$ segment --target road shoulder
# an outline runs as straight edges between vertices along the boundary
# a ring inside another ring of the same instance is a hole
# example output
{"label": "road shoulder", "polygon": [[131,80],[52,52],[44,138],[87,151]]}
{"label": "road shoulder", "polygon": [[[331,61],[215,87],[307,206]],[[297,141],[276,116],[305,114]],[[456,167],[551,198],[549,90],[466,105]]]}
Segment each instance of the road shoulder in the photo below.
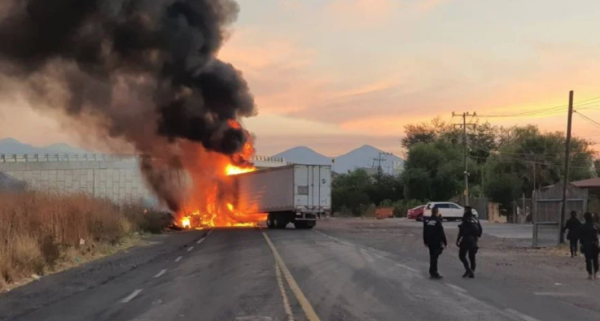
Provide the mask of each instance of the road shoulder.
{"label": "road shoulder", "polygon": [[149,236],[145,245],[136,246],[97,260],[92,261],[58,273],[46,276],[37,281],[22,286],[0,296],[0,320],[6,319],[25,314],[90,289],[97,287],[131,271],[146,263],[161,259],[167,254],[176,250],[190,245],[205,233],[204,231],[192,231],[190,232],[156,235]]}

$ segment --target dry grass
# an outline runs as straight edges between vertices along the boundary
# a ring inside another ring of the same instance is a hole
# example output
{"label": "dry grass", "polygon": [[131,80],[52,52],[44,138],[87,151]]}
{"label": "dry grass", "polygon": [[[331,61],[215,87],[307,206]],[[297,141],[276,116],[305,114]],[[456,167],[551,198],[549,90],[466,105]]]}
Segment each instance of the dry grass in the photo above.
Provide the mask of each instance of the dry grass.
{"label": "dry grass", "polygon": [[145,213],[143,208],[131,205],[127,206],[118,206],[106,200],[95,199],[85,195],[58,195],[36,192],[22,192],[18,193],[0,193],[0,289],[17,281],[35,274],[42,275],[64,267],[66,262],[75,264],[84,262],[86,258],[109,253],[111,248],[119,247],[124,237],[138,231],[160,232],[168,222],[156,213]]}

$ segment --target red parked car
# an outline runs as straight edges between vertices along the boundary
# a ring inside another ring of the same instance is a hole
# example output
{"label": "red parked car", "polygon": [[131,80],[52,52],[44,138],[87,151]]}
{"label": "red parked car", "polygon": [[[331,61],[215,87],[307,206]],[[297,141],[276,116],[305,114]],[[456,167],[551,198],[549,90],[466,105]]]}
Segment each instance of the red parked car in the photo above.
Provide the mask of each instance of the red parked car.
{"label": "red parked car", "polygon": [[425,205],[422,205],[408,210],[407,214],[407,218],[410,219],[414,219],[418,221],[421,221],[423,218],[423,216]]}

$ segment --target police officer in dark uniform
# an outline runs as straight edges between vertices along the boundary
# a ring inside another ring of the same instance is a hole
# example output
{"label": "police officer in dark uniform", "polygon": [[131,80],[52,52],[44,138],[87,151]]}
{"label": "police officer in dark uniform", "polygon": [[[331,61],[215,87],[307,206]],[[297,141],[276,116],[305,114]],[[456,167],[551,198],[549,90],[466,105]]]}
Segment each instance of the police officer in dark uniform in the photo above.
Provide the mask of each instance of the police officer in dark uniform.
{"label": "police officer in dark uniform", "polygon": [[582,247],[582,251],[585,257],[586,267],[588,274],[588,279],[598,279],[600,246],[599,239],[600,229],[594,221],[591,213],[587,212],[584,215],[585,222],[581,229],[580,240]]}
{"label": "police officer in dark uniform", "polygon": [[432,279],[441,279],[442,277],[438,271],[438,259],[444,249],[447,245],[447,241],[442,223],[442,219],[436,206],[432,210],[432,214],[430,218],[424,219],[423,238],[425,246],[429,248],[430,262],[430,267],[429,272]]}
{"label": "police officer in dark uniform", "polygon": [[[459,248],[459,257],[465,268],[465,273],[463,274],[463,278],[468,277],[473,279],[476,266],[476,254],[478,250],[478,240],[482,234],[482,228],[480,223],[473,215],[471,207],[467,206],[463,215],[462,222],[459,226],[459,232],[456,244]],[[468,254],[468,260],[466,259]]]}
{"label": "police officer in dark uniform", "polygon": [[575,257],[577,254],[577,248],[579,241],[580,234],[582,225],[581,221],[577,217],[577,211],[571,211],[571,216],[569,220],[568,219],[562,233],[565,233],[568,229],[567,238],[570,242],[570,247],[571,257]]}

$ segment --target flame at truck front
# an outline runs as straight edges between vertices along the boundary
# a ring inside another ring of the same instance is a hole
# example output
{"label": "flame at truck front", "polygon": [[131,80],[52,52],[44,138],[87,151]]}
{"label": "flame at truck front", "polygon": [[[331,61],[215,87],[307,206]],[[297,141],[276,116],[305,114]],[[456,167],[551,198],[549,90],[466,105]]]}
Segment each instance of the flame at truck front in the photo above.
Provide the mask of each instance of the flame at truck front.
{"label": "flame at truck front", "polygon": [[[186,196],[182,208],[178,214],[178,224],[184,228],[193,228],[197,229],[217,227],[255,227],[266,220],[267,214],[255,214],[237,199],[235,181],[235,175],[255,171],[255,166],[248,161],[254,154],[254,148],[250,137],[239,154],[230,156],[209,152],[201,148],[197,149],[194,156],[195,160],[190,160],[188,164],[183,164],[192,183]],[[232,127],[237,126],[233,122]]]}

